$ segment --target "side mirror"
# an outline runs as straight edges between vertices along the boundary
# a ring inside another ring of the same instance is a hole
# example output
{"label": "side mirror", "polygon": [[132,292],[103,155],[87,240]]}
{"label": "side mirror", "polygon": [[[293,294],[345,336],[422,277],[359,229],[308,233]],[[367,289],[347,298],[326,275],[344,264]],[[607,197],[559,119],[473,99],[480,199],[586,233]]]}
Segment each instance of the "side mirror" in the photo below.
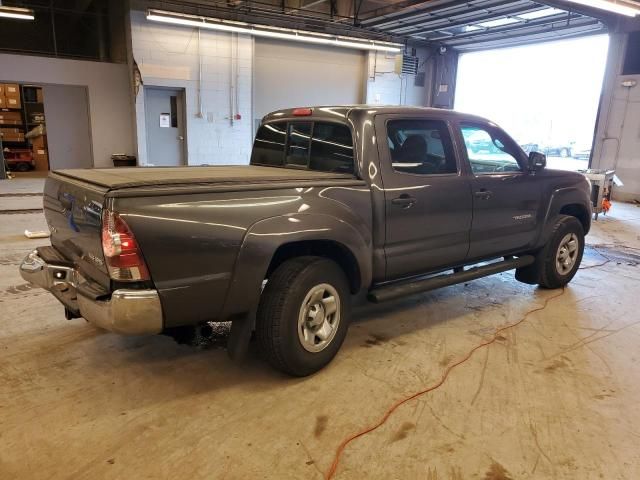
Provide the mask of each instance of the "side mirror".
{"label": "side mirror", "polygon": [[536,151],[529,152],[528,161],[528,168],[530,172],[536,172],[541,170],[545,168],[546,164],[546,155]]}

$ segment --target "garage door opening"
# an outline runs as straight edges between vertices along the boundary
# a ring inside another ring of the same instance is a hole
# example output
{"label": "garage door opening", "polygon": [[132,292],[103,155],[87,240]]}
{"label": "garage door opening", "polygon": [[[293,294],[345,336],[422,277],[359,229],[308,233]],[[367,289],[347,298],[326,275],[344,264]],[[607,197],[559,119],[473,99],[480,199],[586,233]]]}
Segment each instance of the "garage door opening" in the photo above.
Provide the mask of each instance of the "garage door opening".
{"label": "garage door opening", "polygon": [[487,117],[506,129],[527,152],[534,150],[547,154],[548,167],[569,170],[578,170],[588,168],[592,142],[608,49],[608,35],[596,35],[582,38],[517,47],[466,53],[460,56],[458,68],[455,109]]}

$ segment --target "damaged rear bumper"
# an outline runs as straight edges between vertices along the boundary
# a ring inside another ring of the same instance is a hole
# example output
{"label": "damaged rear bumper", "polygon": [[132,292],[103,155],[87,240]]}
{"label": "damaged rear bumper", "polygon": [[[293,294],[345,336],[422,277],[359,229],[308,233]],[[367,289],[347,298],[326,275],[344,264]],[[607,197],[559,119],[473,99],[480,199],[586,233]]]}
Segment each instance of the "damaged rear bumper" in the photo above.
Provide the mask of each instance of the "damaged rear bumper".
{"label": "damaged rear bumper", "polygon": [[128,335],[140,335],[161,333],[163,326],[163,318],[161,305],[158,293],[155,289],[118,289],[111,293],[110,298],[102,299],[97,299],[84,295],[81,287],[82,278],[76,269],[70,266],[48,263],[35,250],[25,257],[20,267],[21,277],[26,281],[49,291],[70,311],[77,314],[96,326],[116,333]]}

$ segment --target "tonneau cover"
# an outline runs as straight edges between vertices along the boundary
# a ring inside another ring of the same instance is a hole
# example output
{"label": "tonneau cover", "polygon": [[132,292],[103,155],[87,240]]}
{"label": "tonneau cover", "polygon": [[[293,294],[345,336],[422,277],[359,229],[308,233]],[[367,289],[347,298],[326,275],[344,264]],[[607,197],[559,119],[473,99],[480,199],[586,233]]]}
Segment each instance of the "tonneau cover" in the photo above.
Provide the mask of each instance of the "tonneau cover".
{"label": "tonneau cover", "polygon": [[58,170],[53,172],[59,175],[79,180],[110,189],[116,189],[143,186],[151,186],[189,184],[208,184],[271,183],[276,181],[323,180],[337,179],[342,180],[354,180],[353,176],[348,174],[319,172],[307,170],[249,165],[240,165],[236,166],[168,167],[142,167],[95,169],[78,169]]}

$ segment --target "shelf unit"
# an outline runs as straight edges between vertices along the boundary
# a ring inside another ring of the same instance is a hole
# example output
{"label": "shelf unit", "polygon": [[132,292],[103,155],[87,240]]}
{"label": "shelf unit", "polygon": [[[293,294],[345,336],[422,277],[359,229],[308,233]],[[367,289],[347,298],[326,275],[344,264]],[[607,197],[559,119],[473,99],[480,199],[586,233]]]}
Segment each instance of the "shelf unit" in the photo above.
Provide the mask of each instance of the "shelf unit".
{"label": "shelf unit", "polygon": [[[0,123],[0,127],[5,128],[13,128],[21,130],[25,135],[31,130],[39,125],[46,125],[46,119],[44,116],[44,105],[42,101],[37,101],[38,99],[43,100],[43,94],[41,86],[26,84],[20,84],[21,103],[21,107],[16,109],[10,108],[0,108],[0,112],[19,112],[21,117],[21,124],[8,124]],[[2,149],[31,149],[31,141],[25,138],[25,141],[8,141],[3,139],[2,144]],[[43,115],[43,120],[39,122],[30,122],[32,114],[39,113]],[[48,147],[45,143],[45,150],[48,151]],[[35,97],[36,101],[30,100],[28,100]]]}

